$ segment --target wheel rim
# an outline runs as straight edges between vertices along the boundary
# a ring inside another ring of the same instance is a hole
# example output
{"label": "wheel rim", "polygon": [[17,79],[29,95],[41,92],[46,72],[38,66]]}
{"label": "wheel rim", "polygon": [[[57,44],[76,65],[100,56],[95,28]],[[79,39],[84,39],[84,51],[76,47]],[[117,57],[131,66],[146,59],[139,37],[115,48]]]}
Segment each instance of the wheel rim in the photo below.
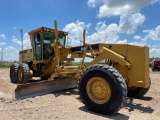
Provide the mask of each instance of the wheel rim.
{"label": "wheel rim", "polygon": [[18,77],[19,81],[22,81],[22,72],[21,68],[18,72]]}
{"label": "wheel rim", "polygon": [[106,81],[106,80],[100,77],[94,77],[92,78],[88,81],[86,88],[87,92],[87,93],[90,99],[94,102],[98,104],[102,104],[106,103],[109,99],[111,95],[111,90],[109,85]]}

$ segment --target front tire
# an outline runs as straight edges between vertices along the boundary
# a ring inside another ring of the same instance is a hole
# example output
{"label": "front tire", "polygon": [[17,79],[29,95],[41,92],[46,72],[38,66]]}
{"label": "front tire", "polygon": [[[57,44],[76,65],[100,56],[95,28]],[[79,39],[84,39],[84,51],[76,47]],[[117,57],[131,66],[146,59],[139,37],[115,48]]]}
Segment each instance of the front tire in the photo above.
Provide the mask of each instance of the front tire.
{"label": "front tire", "polygon": [[117,70],[112,67],[107,65],[97,64],[92,66],[91,66],[84,71],[81,76],[79,80],[79,90],[82,101],[89,110],[102,114],[114,114],[118,112],[122,107],[126,101],[127,95],[127,89],[125,81]]}
{"label": "front tire", "polygon": [[17,83],[18,77],[17,73],[19,64],[17,63],[13,63],[11,67],[10,68],[10,77],[11,83]]}
{"label": "front tire", "polygon": [[30,70],[28,64],[24,63],[23,63],[19,65],[18,70],[18,83],[23,84],[25,84],[29,82],[30,78]]}

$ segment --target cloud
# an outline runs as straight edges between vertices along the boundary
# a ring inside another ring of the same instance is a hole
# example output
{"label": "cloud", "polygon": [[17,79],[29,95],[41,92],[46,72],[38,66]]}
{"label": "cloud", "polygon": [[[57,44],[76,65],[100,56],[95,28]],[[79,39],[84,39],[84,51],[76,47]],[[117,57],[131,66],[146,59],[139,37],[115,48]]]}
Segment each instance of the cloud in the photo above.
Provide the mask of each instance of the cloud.
{"label": "cloud", "polygon": [[87,42],[90,43],[114,43],[118,40],[119,36],[117,35],[118,29],[118,28],[117,24],[111,24],[107,26],[105,23],[106,22],[98,22],[95,29],[97,29],[95,30],[97,31],[92,34],[88,36],[87,37]]}
{"label": "cloud", "polygon": [[155,40],[159,41],[160,39],[160,25],[158,25],[155,29],[151,29],[143,30],[144,36],[145,37],[138,36],[140,35],[135,35],[133,38],[133,39],[140,40],[144,42],[146,42],[148,40]]}
{"label": "cloud", "polygon": [[12,36],[12,42],[16,43],[20,45],[22,45],[22,42],[19,40],[14,36]]}
{"label": "cloud", "polygon": [[[89,43],[114,43],[118,40],[119,36],[117,35],[118,29],[118,28],[117,24],[111,24],[107,26],[108,25],[104,24],[106,23],[101,21],[97,23],[95,30],[97,31],[92,34],[87,36],[86,37],[86,42]],[[70,45],[75,46],[80,45],[82,40],[83,40],[83,30],[85,27],[87,32],[87,29],[91,26],[90,22],[89,24],[85,24],[84,22],[76,21],[74,24],[73,22],[71,23],[66,25],[63,30],[68,32],[69,34],[69,36],[72,40],[72,44]]]}
{"label": "cloud", "polygon": [[140,40],[141,38],[141,36],[137,35],[136,34],[133,38],[133,39]]}
{"label": "cloud", "polygon": [[[143,23],[145,18],[142,14],[138,13],[133,13],[135,14],[129,14],[122,16],[120,20],[119,25],[114,23],[107,25],[106,24],[106,23],[101,21],[96,24],[95,31],[93,34],[89,35],[86,36],[86,42],[89,43],[118,43],[125,44],[127,43],[127,39],[123,40],[119,40],[119,35],[117,34],[124,33],[130,34],[135,32],[138,26],[142,24]],[[80,41],[82,41],[83,37],[82,39],[83,30],[84,28],[88,29],[90,26],[90,24],[86,24],[83,22],[78,21],[75,23],[71,23],[66,25],[63,30],[68,32],[69,34],[69,36],[72,40],[72,46],[80,45]],[[136,43],[131,43],[134,44],[138,44]],[[130,18],[129,20],[127,19]]]}
{"label": "cloud", "polygon": [[128,44],[140,46],[146,46],[147,45],[146,42],[141,41],[139,42],[132,42],[128,43]]}
{"label": "cloud", "polygon": [[6,35],[4,34],[0,34],[0,39],[6,39]]}
{"label": "cloud", "polygon": [[95,32],[89,36],[87,36],[87,42],[92,43],[98,42],[101,43],[117,43],[119,41],[119,43],[123,43],[122,44],[127,42],[127,40],[119,40],[119,37],[118,34],[123,33],[131,34],[135,33],[138,27],[143,24],[144,20],[145,20],[145,16],[140,13],[133,13],[131,14],[125,14],[121,15],[119,25],[114,23],[111,24],[107,26],[105,23],[106,22],[98,22],[95,29],[96,29],[96,32]]}
{"label": "cloud", "polygon": [[127,44],[128,42],[128,40],[126,39],[122,40],[120,40],[115,43],[119,44]]}
{"label": "cloud", "polygon": [[139,46],[146,46],[147,45],[146,42],[142,41],[137,42],[133,41],[134,42],[128,42],[128,40],[126,39],[122,40],[119,40],[115,43],[118,44],[127,44]]}
{"label": "cloud", "polygon": [[103,1],[101,0],[88,0],[87,4],[89,5],[87,6],[94,8],[95,7]]}
{"label": "cloud", "polygon": [[30,38],[28,34],[29,33],[25,33],[23,37],[23,42],[24,48],[27,48],[31,46],[30,42]]}
{"label": "cloud", "polygon": [[140,10],[142,8],[150,4],[152,4],[158,1],[159,0],[141,0],[137,1],[133,0],[88,0],[87,4],[88,4],[89,7],[94,8],[97,6],[99,6],[98,17],[100,18],[105,17],[118,16],[123,14],[136,12]]}
{"label": "cloud", "polygon": [[69,33],[69,37],[73,40],[72,41],[71,45],[73,46],[80,45],[80,41],[84,40],[83,39],[83,30],[84,28],[87,29],[92,25],[90,23],[86,24],[83,22],[81,22],[77,20],[76,23],[73,23],[73,22],[69,24],[68,24],[64,27],[63,31],[65,31]]}
{"label": "cloud", "polygon": [[135,33],[136,29],[141,25],[142,25],[145,20],[145,16],[140,13],[135,13],[131,14],[124,14],[120,16],[119,28],[119,32],[124,33],[130,34]]}
{"label": "cloud", "polygon": [[[14,60],[18,61],[19,57],[19,51],[15,48],[12,46],[8,46],[4,48],[3,51],[3,61],[14,61]],[[0,53],[2,50],[1,48]]]}
{"label": "cloud", "polygon": [[[24,49],[30,46],[31,46],[30,41],[30,39],[28,33],[25,33],[23,36],[23,45]],[[13,42],[19,45],[22,45],[22,41],[17,39],[15,36],[12,36],[12,42]]]}
{"label": "cloud", "polygon": [[[4,47],[3,50],[3,61],[14,61],[14,60],[18,61],[19,57],[19,49],[18,51],[15,47],[11,46],[6,46],[8,47]],[[23,41],[24,49],[30,46],[30,41],[29,37],[27,33],[26,32],[23,36]],[[12,42],[13,42],[19,45],[23,45],[22,44],[21,40],[19,40],[15,37],[17,36],[12,36]],[[6,43],[5,42],[1,42],[0,45],[5,45]],[[0,49],[0,54],[2,50],[3,49]]]}
{"label": "cloud", "polygon": [[6,42],[0,42],[0,45],[6,45]]}
{"label": "cloud", "polygon": [[160,40],[160,25],[159,25],[154,29],[148,30],[144,30],[143,33],[146,33],[145,37],[143,38],[144,40],[145,41],[149,39],[154,40]]}
{"label": "cloud", "polygon": [[150,50],[150,57],[160,57],[160,45],[159,48],[157,48],[151,47]]}

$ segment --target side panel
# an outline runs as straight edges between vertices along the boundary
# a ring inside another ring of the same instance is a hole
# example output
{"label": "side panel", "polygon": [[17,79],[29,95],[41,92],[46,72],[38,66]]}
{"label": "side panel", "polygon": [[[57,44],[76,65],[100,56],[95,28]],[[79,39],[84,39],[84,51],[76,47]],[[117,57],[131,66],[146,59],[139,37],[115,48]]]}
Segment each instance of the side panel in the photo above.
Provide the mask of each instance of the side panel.
{"label": "side panel", "polygon": [[32,49],[28,49],[26,50],[20,51],[19,54],[19,63],[22,63],[24,61],[32,61],[33,59]]}
{"label": "side panel", "polygon": [[127,59],[130,62],[132,66],[130,70],[128,71],[129,85],[131,86],[148,87],[149,85],[149,48],[147,47],[130,46],[129,46],[128,50]]}
{"label": "side panel", "polygon": [[[118,70],[126,80],[129,87],[134,86],[139,87],[143,87],[145,88],[149,86],[149,48],[147,47],[138,46],[123,44],[100,44],[100,49],[104,46],[125,57],[125,60],[131,64],[131,68],[129,69],[128,70],[120,65],[117,65],[117,68]],[[118,62],[117,60],[116,62]],[[106,56],[107,58],[107,55]]]}

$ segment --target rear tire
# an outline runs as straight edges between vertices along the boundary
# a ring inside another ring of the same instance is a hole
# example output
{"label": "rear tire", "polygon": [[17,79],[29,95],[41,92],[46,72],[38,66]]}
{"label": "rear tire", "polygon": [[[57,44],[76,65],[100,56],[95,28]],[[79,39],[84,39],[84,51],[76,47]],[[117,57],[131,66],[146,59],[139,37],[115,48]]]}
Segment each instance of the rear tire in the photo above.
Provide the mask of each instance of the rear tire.
{"label": "rear tire", "polygon": [[13,63],[11,67],[10,68],[10,79],[12,83],[17,83],[18,77],[17,72],[19,64],[17,63]]}
{"label": "rear tire", "polygon": [[149,88],[141,88],[139,87],[133,90],[128,90],[128,97],[137,98],[143,98],[144,95],[148,92]]}
{"label": "rear tire", "polygon": [[118,112],[123,106],[126,101],[127,97],[127,89],[125,81],[117,70],[110,66],[102,64],[97,64],[92,66],[91,66],[84,71],[81,76],[79,80],[79,86],[78,86],[80,94],[80,97],[87,108],[92,111],[95,112],[102,114],[114,114]]}
{"label": "rear tire", "polygon": [[29,82],[30,78],[30,70],[28,64],[24,63],[23,63],[19,65],[18,70],[18,83],[23,84],[25,84]]}
{"label": "rear tire", "polygon": [[145,94],[149,91],[151,83],[151,79],[150,81],[149,86],[148,88],[144,88],[138,87],[132,90],[128,90],[128,96],[127,94],[128,97],[137,98],[143,98]]}

